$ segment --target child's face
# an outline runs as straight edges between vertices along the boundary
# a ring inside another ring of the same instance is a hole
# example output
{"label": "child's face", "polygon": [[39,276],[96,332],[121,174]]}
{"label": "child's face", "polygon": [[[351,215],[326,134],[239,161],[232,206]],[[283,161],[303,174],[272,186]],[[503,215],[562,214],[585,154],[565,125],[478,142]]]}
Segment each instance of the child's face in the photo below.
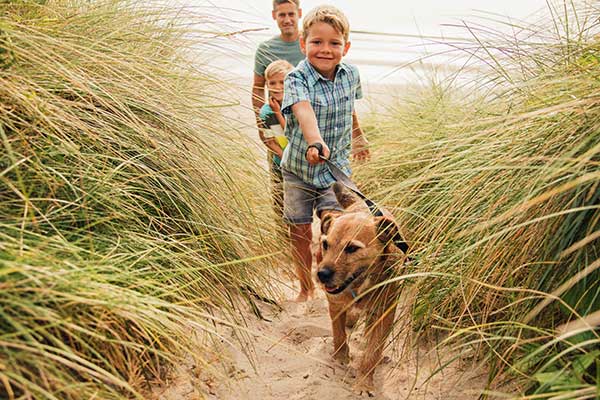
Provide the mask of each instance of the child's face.
{"label": "child's face", "polygon": [[342,57],[346,55],[350,46],[350,42],[345,42],[343,35],[337,31],[329,24],[322,22],[318,22],[310,27],[307,38],[301,38],[301,48],[311,65],[323,76],[331,80],[333,79],[336,67],[341,61]]}
{"label": "child's face", "polygon": [[274,97],[277,101],[281,102],[283,99],[283,95],[285,72],[278,72],[280,73],[275,73],[268,77],[266,82],[269,93],[270,96]]}

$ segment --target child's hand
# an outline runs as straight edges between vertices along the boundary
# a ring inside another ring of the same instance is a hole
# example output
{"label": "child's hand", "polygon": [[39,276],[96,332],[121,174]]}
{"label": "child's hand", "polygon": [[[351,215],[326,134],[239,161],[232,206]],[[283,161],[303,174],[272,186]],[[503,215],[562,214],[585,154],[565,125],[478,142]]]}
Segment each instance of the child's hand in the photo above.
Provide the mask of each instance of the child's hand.
{"label": "child's hand", "polygon": [[283,148],[282,150],[278,143],[275,148],[274,153],[281,159],[283,156]]}
{"label": "child's hand", "polygon": [[[306,157],[310,165],[316,165],[325,161],[320,158],[319,150],[315,147],[309,147],[306,153]],[[328,159],[330,155],[330,151],[328,147],[325,142],[316,142],[322,144],[322,155]]]}
{"label": "child's hand", "polygon": [[273,111],[273,112],[277,113],[281,113],[281,106],[279,102],[272,96],[269,96],[269,105]]}
{"label": "child's hand", "polygon": [[354,138],[352,142],[352,156],[355,161],[365,161],[370,159],[370,152],[368,148],[368,142],[364,136],[365,135],[361,135]]}

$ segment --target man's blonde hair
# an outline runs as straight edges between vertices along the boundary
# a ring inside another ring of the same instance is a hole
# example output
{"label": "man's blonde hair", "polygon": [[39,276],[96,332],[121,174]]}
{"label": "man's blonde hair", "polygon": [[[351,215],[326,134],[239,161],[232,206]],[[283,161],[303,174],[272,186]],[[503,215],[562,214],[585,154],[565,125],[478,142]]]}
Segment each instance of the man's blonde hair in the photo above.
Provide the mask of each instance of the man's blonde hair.
{"label": "man's blonde hair", "polygon": [[300,8],[300,1],[298,0],[273,0],[273,10],[275,10],[277,6],[281,4],[290,3],[295,4],[298,9]]}
{"label": "man's blonde hair", "polygon": [[276,60],[270,63],[265,70],[264,75],[266,79],[278,73],[282,73],[286,74],[294,68],[292,64],[285,60],[281,59],[280,60]]}
{"label": "man's blonde hair", "polygon": [[344,41],[347,42],[349,38],[349,33],[350,29],[348,20],[341,10],[333,6],[327,5],[321,5],[323,6],[318,6],[309,11],[307,15],[304,17],[303,24],[302,34],[305,39],[309,36],[309,30],[315,23],[322,22],[330,25],[339,33],[344,37]]}

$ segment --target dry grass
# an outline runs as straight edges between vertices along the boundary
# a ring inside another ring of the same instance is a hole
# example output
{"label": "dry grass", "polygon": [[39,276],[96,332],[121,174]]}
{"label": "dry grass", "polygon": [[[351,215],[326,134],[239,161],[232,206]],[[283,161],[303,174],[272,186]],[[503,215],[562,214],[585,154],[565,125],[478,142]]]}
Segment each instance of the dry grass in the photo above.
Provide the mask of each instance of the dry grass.
{"label": "dry grass", "polygon": [[269,293],[265,272],[280,249],[273,239],[266,175],[256,164],[247,142],[233,131],[220,110],[232,101],[221,97],[224,89],[218,81],[192,65],[191,49],[210,45],[187,24],[200,16],[182,17],[166,5],[135,1],[17,1],[0,4],[0,147],[0,386],[0,398],[75,399],[141,397],[140,390],[148,381],[160,380],[168,366],[190,353],[201,366],[203,362],[193,331],[212,327],[209,311],[216,309],[230,321],[243,324],[238,312],[248,295],[241,288]]}
{"label": "dry grass", "polygon": [[[374,122],[370,136],[374,149],[374,161],[356,172],[356,176],[376,199],[394,209],[412,244],[417,263],[409,272],[419,275],[409,280],[418,289],[413,315],[422,332],[444,332],[447,341],[460,347],[465,353],[484,357],[490,367],[490,388],[510,380],[521,396],[529,398],[594,398],[598,392],[598,345],[597,314],[600,295],[599,255],[597,244],[600,214],[600,86],[598,78],[600,47],[593,35],[598,32],[597,8],[590,3],[562,3],[550,7],[556,13],[543,25],[511,26],[516,37],[507,39],[488,26],[467,30],[474,35],[472,43],[451,44],[489,65],[485,76],[433,83],[419,93],[410,93],[384,121]],[[471,80],[467,87],[455,84]]]}

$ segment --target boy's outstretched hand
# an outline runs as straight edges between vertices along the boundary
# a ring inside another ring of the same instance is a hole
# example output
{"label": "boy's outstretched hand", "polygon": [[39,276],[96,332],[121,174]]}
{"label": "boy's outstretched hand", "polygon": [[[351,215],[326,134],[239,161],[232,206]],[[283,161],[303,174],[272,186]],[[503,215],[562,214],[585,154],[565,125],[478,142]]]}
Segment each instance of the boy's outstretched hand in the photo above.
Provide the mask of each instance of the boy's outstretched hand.
{"label": "boy's outstretched hand", "polygon": [[354,161],[366,161],[370,159],[370,152],[368,148],[368,142],[364,135],[360,135],[352,139],[352,154]]}
{"label": "boy's outstretched hand", "polygon": [[306,152],[306,158],[310,165],[316,165],[325,161],[320,158],[319,148],[311,146],[317,143],[322,146],[322,155],[328,159],[330,155],[330,151],[328,147],[325,142],[316,142],[310,144]]}

